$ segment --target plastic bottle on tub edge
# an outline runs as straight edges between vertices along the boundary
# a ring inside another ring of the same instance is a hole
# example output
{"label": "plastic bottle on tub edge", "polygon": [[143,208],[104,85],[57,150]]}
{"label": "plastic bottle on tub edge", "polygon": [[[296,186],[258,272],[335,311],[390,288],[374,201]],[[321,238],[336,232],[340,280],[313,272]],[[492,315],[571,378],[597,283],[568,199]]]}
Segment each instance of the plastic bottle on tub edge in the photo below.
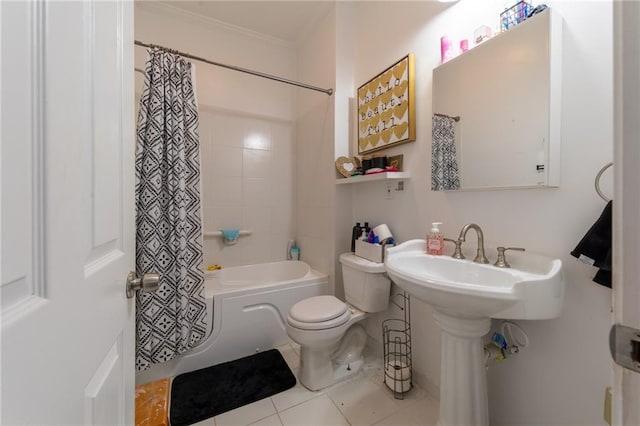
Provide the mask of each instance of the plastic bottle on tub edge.
{"label": "plastic bottle on tub edge", "polygon": [[444,243],[443,235],[438,227],[443,223],[439,222],[433,222],[431,230],[427,237],[426,248],[426,253],[432,255],[443,255]]}
{"label": "plastic bottle on tub edge", "polygon": [[300,250],[297,246],[293,246],[291,249],[291,260],[296,261],[300,260]]}

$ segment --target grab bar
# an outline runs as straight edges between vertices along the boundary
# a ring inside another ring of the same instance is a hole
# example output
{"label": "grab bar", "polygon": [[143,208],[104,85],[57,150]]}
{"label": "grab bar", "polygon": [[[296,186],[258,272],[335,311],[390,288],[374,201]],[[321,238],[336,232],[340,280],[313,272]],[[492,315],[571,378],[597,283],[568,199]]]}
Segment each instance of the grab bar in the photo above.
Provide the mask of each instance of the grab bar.
{"label": "grab bar", "polygon": [[[220,231],[211,231],[209,232],[204,232],[203,234],[204,238],[209,239],[215,238],[222,237],[222,232]],[[252,234],[252,230],[240,230],[238,235],[241,236],[245,236],[250,235]]]}

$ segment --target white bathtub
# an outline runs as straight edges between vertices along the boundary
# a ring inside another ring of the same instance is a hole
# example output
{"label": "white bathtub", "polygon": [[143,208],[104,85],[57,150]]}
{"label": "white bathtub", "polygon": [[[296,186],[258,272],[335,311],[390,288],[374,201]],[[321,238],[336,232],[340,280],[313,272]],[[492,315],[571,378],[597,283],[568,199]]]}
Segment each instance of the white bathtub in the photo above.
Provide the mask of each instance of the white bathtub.
{"label": "white bathtub", "polygon": [[236,359],[289,342],[285,327],[286,316],[292,305],[303,299],[317,295],[328,294],[328,276],[312,269],[303,261],[284,261],[226,268],[220,270],[206,273],[205,282],[205,292],[208,314],[207,318],[208,330],[203,342],[175,359],[165,363],[153,365],[150,369],[136,374],[136,383],[140,384],[166,377],[172,376]]}

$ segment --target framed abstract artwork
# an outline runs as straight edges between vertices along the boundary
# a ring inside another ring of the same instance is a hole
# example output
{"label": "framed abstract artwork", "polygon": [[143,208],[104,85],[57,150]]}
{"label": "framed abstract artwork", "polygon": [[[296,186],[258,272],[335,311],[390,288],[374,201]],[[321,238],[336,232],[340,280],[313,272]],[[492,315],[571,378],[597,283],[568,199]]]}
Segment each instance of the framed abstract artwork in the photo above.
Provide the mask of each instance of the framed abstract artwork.
{"label": "framed abstract artwork", "polygon": [[358,154],[365,154],[387,148],[398,144],[415,141],[415,96],[414,79],[415,70],[413,54],[409,54],[358,88]]}

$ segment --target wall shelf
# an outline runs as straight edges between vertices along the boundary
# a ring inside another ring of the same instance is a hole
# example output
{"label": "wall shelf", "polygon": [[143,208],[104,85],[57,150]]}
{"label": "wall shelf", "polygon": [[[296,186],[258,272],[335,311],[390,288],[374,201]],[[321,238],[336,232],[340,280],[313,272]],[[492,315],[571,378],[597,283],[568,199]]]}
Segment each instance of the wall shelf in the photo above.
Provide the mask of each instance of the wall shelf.
{"label": "wall shelf", "polygon": [[409,179],[411,175],[407,172],[386,172],[384,173],[379,173],[368,175],[364,175],[354,176],[347,178],[336,179],[336,184],[348,184],[368,182],[376,181],[389,180]]}

